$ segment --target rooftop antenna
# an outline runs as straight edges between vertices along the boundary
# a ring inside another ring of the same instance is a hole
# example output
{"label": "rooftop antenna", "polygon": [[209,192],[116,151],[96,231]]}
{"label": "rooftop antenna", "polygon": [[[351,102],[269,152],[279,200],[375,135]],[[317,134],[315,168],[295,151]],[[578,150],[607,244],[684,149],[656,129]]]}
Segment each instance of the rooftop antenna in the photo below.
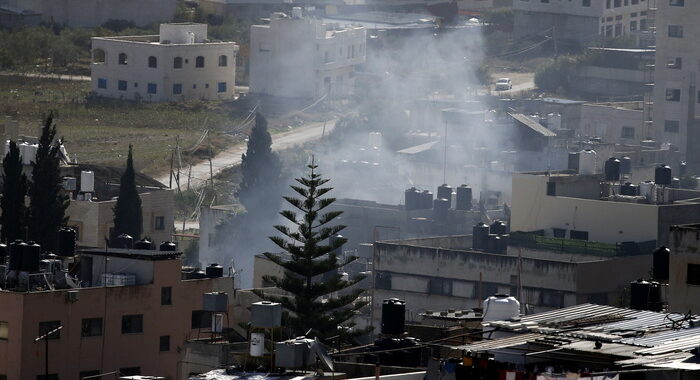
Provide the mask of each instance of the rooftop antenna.
{"label": "rooftop antenna", "polygon": [[447,123],[443,118],[444,130],[444,151],[443,172],[443,183],[446,183],[446,176],[447,156]]}

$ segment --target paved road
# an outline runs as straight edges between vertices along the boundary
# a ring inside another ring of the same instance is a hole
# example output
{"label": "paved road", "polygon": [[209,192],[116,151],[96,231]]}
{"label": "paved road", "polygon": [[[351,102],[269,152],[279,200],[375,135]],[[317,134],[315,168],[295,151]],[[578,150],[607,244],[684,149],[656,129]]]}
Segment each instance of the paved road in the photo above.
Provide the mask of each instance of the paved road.
{"label": "paved road", "polygon": [[[320,139],[324,133],[330,132],[335,125],[336,120],[332,120],[325,122],[317,122],[298,127],[286,132],[279,133],[272,135],[272,149],[275,151],[280,151],[291,148],[295,146]],[[215,177],[221,170],[241,164],[241,155],[246,151],[246,144],[242,143],[233,146],[221,152],[212,159],[212,170]],[[207,159],[193,166],[191,174],[191,186],[197,187],[202,185],[210,178],[210,166]],[[170,178],[169,173],[155,178],[162,183],[168,185]],[[186,182],[189,169],[181,171],[181,184]],[[173,179],[173,187],[176,187],[175,182]]]}
{"label": "paved road", "polygon": [[35,78],[41,78],[54,79],[74,81],[91,81],[91,77],[87,76],[71,75],[60,74],[40,73],[31,73],[9,72],[0,72],[0,76],[21,76]]}

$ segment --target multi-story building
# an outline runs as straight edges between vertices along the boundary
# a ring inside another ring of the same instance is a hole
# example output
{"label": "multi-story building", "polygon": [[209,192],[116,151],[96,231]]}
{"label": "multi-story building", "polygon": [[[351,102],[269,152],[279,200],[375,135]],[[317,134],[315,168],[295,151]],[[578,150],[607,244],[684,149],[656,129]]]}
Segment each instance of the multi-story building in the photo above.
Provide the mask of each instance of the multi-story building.
{"label": "multi-story building", "polygon": [[698,107],[697,84],[699,72],[700,50],[695,39],[700,33],[700,26],[696,22],[700,14],[700,3],[696,1],[670,0],[658,2],[656,42],[656,58],[654,70],[653,115],[654,136],[658,141],[674,143],[687,160],[689,165],[696,171],[700,162],[700,152],[697,148],[700,138],[700,134],[696,131],[700,126],[700,107]]}
{"label": "multi-story building", "polygon": [[196,99],[232,99],[235,95],[235,79],[236,57],[240,47],[233,42],[210,41],[207,36],[207,24],[181,23],[179,24],[160,24],[160,35],[138,36],[96,37],[92,38],[92,89],[97,95],[113,98],[154,102]]}
{"label": "multi-story building", "polygon": [[646,29],[646,18],[648,10],[647,0],[575,0],[571,1],[553,0],[513,0],[514,20],[514,36],[518,39],[528,37],[553,37],[557,43],[574,42],[578,44],[588,45],[602,38],[611,38],[634,35]]}
{"label": "multi-story building", "polygon": [[327,96],[338,97],[349,94],[353,89],[355,67],[365,62],[366,52],[366,30],[362,27],[349,25],[327,24],[311,16],[303,14],[301,8],[294,7],[291,16],[283,13],[272,13],[267,25],[255,25],[251,26],[250,61],[250,92],[256,94],[290,98],[317,99]]}
{"label": "multi-story building", "polygon": [[[76,258],[64,259],[62,266],[78,276],[73,288],[61,281],[64,275],[61,271],[28,274],[44,276],[39,287],[19,287],[5,286],[5,265],[2,266],[3,287],[0,296],[0,379],[44,379],[46,369],[50,379],[79,379],[104,373],[119,373],[123,376],[144,374],[162,376],[172,379],[185,379],[188,373],[182,373],[185,342],[200,337],[211,337],[212,312],[205,310],[204,293],[219,291],[233,295],[233,277],[214,277],[184,280],[179,252],[150,250],[97,249],[80,252]],[[60,330],[45,341],[35,342],[35,338],[61,326]],[[224,315],[232,310],[232,296],[226,303]],[[117,278],[131,280],[114,282]],[[229,326],[224,317],[224,328]]]}
{"label": "multi-story building", "polygon": [[[672,226],[670,252],[667,265],[668,271],[667,276],[669,286],[668,299],[668,311],[683,313],[689,312],[697,314],[700,309],[700,258],[699,249],[700,223]],[[654,259],[656,264],[658,259]],[[664,267],[663,263],[659,264]]]}

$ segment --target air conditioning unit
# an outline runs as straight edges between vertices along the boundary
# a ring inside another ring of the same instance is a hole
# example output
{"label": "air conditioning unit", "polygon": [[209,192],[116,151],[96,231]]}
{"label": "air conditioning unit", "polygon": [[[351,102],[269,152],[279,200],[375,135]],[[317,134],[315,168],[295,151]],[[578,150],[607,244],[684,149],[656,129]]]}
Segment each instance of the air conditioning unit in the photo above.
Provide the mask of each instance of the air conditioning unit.
{"label": "air conditioning unit", "polygon": [[76,302],[79,300],[79,292],[76,290],[71,290],[66,292],[66,301],[71,303]]}

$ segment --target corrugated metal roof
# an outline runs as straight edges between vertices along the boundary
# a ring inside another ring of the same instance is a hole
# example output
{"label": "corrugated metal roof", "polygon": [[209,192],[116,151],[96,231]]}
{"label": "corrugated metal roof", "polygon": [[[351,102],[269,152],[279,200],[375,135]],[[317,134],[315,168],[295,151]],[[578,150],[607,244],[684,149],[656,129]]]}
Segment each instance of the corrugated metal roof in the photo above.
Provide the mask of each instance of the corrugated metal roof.
{"label": "corrugated metal roof", "polygon": [[509,115],[519,122],[533,130],[535,132],[543,136],[548,137],[555,137],[557,133],[555,133],[543,126],[538,122],[523,114],[515,113],[509,113]]}
{"label": "corrugated metal roof", "polygon": [[489,340],[484,340],[465,345],[456,346],[454,349],[467,351],[468,352],[476,352],[500,349],[510,347],[522,345],[541,338],[546,338],[546,335],[533,333],[527,334],[518,334],[514,336]]}
{"label": "corrugated metal roof", "polygon": [[643,347],[654,347],[669,341],[677,340],[682,338],[699,337],[700,339],[700,328],[694,328],[692,329],[681,329],[661,332],[649,335],[624,339],[620,342],[626,344]]}

